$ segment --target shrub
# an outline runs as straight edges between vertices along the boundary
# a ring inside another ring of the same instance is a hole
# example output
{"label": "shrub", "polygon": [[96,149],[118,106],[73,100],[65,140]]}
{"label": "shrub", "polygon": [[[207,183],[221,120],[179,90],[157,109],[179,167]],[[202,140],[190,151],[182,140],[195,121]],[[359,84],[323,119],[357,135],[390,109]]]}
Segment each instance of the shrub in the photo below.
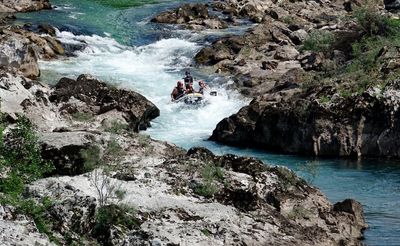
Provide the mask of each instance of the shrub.
{"label": "shrub", "polygon": [[214,183],[207,181],[197,186],[194,191],[197,194],[206,197],[213,197],[219,190],[217,186]]}
{"label": "shrub", "polygon": [[86,171],[90,171],[101,164],[100,150],[98,146],[91,146],[87,148],[80,151],[81,156],[84,160],[84,170]]}
{"label": "shrub", "polygon": [[96,218],[95,225],[92,231],[92,236],[96,238],[102,245],[111,245],[110,239],[112,231],[112,227],[116,226],[121,227],[125,229],[131,230],[137,227],[140,223],[136,216],[136,211],[132,208],[124,205],[120,206],[114,204],[105,206],[99,208],[96,214]]}
{"label": "shrub", "polygon": [[46,213],[47,209],[52,205],[52,201],[48,198],[44,198],[38,202],[21,196],[26,184],[43,177],[54,169],[54,166],[49,162],[42,160],[40,152],[40,146],[32,124],[26,117],[18,117],[15,127],[11,128],[9,133],[4,136],[4,126],[0,124],[0,173],[2,174],[0,178],[0,204],[14,206],[18,213],[27,215],[33,219],[39,232],[47,234],[52,241],[55,241],[49,226],[51,222]]}
{"label": "shrub", "polygon": [[124,151],[123,151],[122,147],[119,144],[115,139],[111,139],[108,143],[106,148],[105,150],[105,154],[111,157],[116,158],[120,157]]}
{"label": "shrub", "polygon": [[55,168],[52,164],[42,159],[40,151],[40,146],[35,132],[34,132],[32,123],[26,117],[19,117],[15,126],[5,137],[3,133],[4,129],[2,126],[0,135],[1,139],[0,144],[0,170],[3,175],[0,179],[0,192],[17,195],[22,193],[24,185],[40,178],[51,172]]}
{"label": "shrub", "polygon": [[194,191],[196,194],[201,195],[205,197],[211,197],[215,195],[219,190],[218,186],[215,183],[215,181],[223,181],[224,179],[224,174],[222,168],[215,166],[211,163],[207,163],[204,167],[201,173],[202,177],[203,183],[197,186]]}
{"label": "shrub", "polygon": [[89,122],[93,120],[93,114],[85,112],[76,112],[70,115],[73,117],[71,118],[77,121],[85,122]]}
{"label": "shrub", "polygon": [[318,176],[320,163],[318,163],[320,162],[315,160],[313,161],[308,161],[303,164],[299,164],[297,167],[298,171],[299,171],[305,174],[306,176],[305,181],[306,179],[307,183],[312,184],[316,177]]}
{"label": "shrub", "polygon": [[115,121],[112,121],[110,126],[105,128],[104,130],[108,132],[110,132],[116,134],[120,134],[127,130],[128,129],[128,125],[117,120],[113,120]]}
{"label": "shrub", "polygon": [[304,41],[302,48],[302,50],[306,50],[320,52],[325,52],[323,53],[329,52],[336,39],[334,34],[328,31],[320,30],[315,30],[310,33],[308,38]]}

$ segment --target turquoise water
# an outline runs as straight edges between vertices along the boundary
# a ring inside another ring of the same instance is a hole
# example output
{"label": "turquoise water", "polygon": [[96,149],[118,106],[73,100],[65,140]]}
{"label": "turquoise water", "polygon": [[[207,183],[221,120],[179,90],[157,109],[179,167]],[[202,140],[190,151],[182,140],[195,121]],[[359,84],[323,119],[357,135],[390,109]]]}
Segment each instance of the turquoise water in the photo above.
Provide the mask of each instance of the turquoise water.
{"label": "turquoise water", "polygon": [[60,29],[58,36],[64,42],[71,43],[84,41],[88,46],[85,50],[76,53],[76,57],[54,61],[41,61],[42,80],[51,83],[63,76],[73,77],[83,73],[91,73],[118,86],[133,89],[143,94],[157,105],[161,111],[161,116],[152,122],[152,127],[146,132],[154,138],[169,141],[186,148],[194,146],[205,146],[217,154],[232,153],[257,157],[269,164],[286,166],[293,169],[317,186],[334,202],[348,198],[353,198],[361,202],[364,206],[366,217],[370,227],[365,234],[365,243],[369,245],[400,245],[400,162],[370,159],[359,162],[334,159],[313,160],[303,157],[273,154],[254,150],[234,148],[217,144],[206,140],[218,122],[249,102],[236,93],[225,90],[224,85],[216,76],[191,68],[196,78],[205,78],[213,89],[219,91],[220,97],[210,98],[210,104],[198,109],[185,108],[169,102],[169,94],[177,80],[181,79],[185,69],[191,67],[194,54],[212,38],[230,32],[240,33],[244,29],[233,27],[227,31],[193,34],[187,31],[179,31],[173,26],[165,26],[149,23],[152,16],[161,11],[178,5],[181,1],[79,0],[56,0],[51,2],[57,6],[56,10],[19,15],[20,20],[34,23],[49,22]]}

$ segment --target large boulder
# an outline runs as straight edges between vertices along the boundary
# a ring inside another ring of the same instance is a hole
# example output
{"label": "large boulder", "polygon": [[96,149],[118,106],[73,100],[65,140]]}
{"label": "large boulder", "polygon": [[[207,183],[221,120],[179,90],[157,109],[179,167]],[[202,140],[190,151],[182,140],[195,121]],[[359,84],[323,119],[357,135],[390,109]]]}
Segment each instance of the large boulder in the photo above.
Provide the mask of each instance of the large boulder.
{"label": "large boulder", "polygon": [[150,121],[159,116],[159,109],[152,103],[143,96],[138,93],[121,89],[118,89],[103,82],[90,75],[81,75],[75,80],[67,78],[62,78],[56,85],[53,92],[49,98],[51,102],[58,103],[65,103],[75,98],[85,103],[90,109],[94,115],[99,115],[114,110],[116,110],[123,113],[123,116],[128,123],[130,128],[136,131],[143,130],[150,126]]}
{"label": "large boulder", "polygon": [[40,74],[40,72],[37,60],[37,55],[34,50],[33,46],[30,41],[30,40],[20,35],[10,31],[3,30],[0,39],[0,68],[16,71],[20,71],[23,75],[29,78],[37,78]]}
{"label": "large boulder", "polygon": [[22,12],[37,11],[43,9],[50,9],[51,7],[49,0],[2,0],[0,3],[0,12]]}
{"label": "large boulder", "polygon": [[177,24],[183,24],[187,27],[191,29],[198,29],[198,27],[204,27],[210,29],[220,29],[227,28],[227,24],[222,20],[215,16],[210,16],[207,5],[202,4],[184,4],[177,9],[164,12],[154,17],[151,21],[156,23]]}
{"label": "large boulder", "polygon": [[[55,173],[59,175],[78,175],[88,171],[88,167],[84,165],[85,160],[81,153],[92,146],[96,139],[96,135],[86,132],[81,132],[57,132],[39,133],[39,142],[42,147],[41,154],[44,159],[52,162],[55,167]],[[99,157],[100,152],[96,152],[92,158]]]}
{"label": "large boulder", "polygon": [[[338,95],[333,88],[323,88],[314,93],[299,93],[285,99],[269,101],[262,97],[257,98],[248,106],[243,108],[236,114],[222,120],[217,126],[210,139],[229,144],[252,146],[274,151],[319,156],[330,156],[353,157],[367,156],[376,157],[400,157],[400,146],[396,143],[400,142],[400,114],[399,110],[400,98],[400,92],[396,87],[397,80],[379,92],[372,88],[360,96],[355,95],[345,98]],[[331,101],[327,103],[320,98],[327,98]]]}

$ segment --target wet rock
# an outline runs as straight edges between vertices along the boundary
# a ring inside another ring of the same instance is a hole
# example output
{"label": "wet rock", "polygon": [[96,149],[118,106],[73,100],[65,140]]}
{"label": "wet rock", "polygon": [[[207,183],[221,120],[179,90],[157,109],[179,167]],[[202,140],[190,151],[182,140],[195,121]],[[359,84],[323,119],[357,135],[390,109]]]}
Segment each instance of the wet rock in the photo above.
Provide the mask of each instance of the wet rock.
{"label": "wet rock", "polygon": [[365,222],[364,213],[362,205],[358,202],[352,199],[347,199],[343,201],[335,204],[334,205],[333,210],[339,212],[343,212],[348,213],[354,215],[354,217],[356,221],[361,227],[362,228],[366,228],[367,226]]}
{"label": "wet rock", "polygon": [[55,35],[56,37],[56,31],[54,27],[48,24],[39,24],[38,26],[38,30],[40,33],[49,34],[49,35],[54,37]]}
{"label": "wet rock", "polygon": [[[391,145],[399,136],[399,130],[396,125],[400,118],[397,108],[398,92],[389,86],[383,93],[383,97],[377,96],[372,90],[360,97],[339,98],[327,107],[320,103],[314,93],[325,93],[328,97],[336,94],[332,88],[325,88],[325,92],[318,90],[311,95],[302,93],[296,93],[283,100],[278,97],[270,102],[261,97],[256,99],[248,106],[243,108],[236,114],[222,120],[217,126],[210,139],[230,144],[260,147],[272,151],[320,156],[334,156],[353,157],[370,156],[379,157],[390,156],[398,158],[400,152],[397,145]],[[273,95],[279,95],[281,91]],[[293,125],[298,126],[293,129]]]}
{"label": "wet rock", "polygon": [[132,130],[137,131],[145,129],[150,125],[150,121],[158,116],[159,116],[159,109],[144,97],[138,93],[115,88],[104,83],[89,75],[80,75],[77,80],[62,78],[56,85],[54,90],[49,99],[53,102],[57,103],[64,102],[68,102],[71,98],[75,98],[85,103],[91,109],[93,114],[97,115],[105,113],[109,111],[116,110],[123,113],[123,115]]}

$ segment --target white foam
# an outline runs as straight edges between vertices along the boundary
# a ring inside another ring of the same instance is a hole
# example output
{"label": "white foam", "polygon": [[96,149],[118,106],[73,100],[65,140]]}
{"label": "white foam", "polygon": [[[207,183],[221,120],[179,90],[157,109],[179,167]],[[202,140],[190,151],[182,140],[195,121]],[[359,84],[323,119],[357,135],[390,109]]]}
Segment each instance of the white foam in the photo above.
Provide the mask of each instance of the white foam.
{"label": "white foam", "polygon": [[210,98],[211,103],[201,108],[182,108],[180,104],[170,103],[170,94],[178,79],[182,79],[182,70],[189,66],[195,53],[200,47],[195,43],[177,38],[163,39],[149,45],[137,47],[129,47],[121,45],[110,37],[74,35],[68,32],[57,32],[58,36],[63,43],[76,43],[83,42],[87,43],[87,48],[76,53],[77,57],[66,60],[50,61],[41,61],[40,65],[43,70],[54,72],[67,76],[76,76],[82,73],[89,73],[112,83],[137,91],[145,96],[159,107],[162,115],[154,121],[153,127],[149,129],[150,134],[155,138],[171,141],[186,147],[203,140],[209,136],[217,123],[222,119],[237,111],[244,103],[236,94],[226,91],[222,88],[217,88],[221,96]]}

